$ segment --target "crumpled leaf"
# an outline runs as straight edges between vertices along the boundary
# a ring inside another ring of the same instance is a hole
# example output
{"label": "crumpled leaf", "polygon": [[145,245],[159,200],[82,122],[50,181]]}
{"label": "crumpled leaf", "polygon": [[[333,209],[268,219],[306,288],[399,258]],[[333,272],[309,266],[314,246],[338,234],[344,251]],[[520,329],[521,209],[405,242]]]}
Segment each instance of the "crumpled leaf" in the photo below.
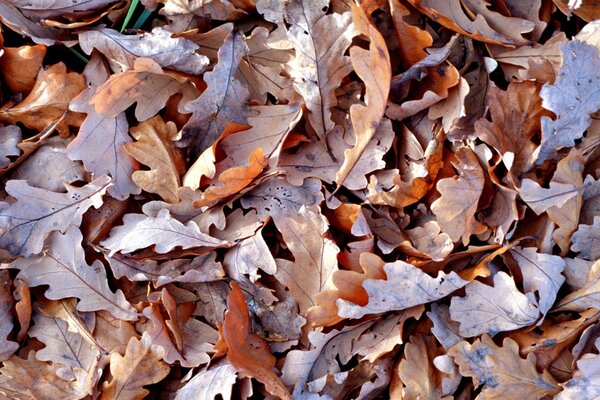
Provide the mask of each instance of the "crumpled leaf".
{"label": "crumpled leaf", "polygon": [[68,125],[79,126],[82,120],[81,115],[67,111],[69,102],[85,88],[85,81],[82,75],[75,72],[67,72],[66,66],[62,63],[57,63],[46,69],[40,70],[35,84],[28,96],[19,104],[12,106],[8,102],[0,111],[0,121],[12,123],[20,122],[29,128],[38,131],[42,131],[54,121],[60,118],[67,112],[65,119],[59,123],[56,129],[65,136],[69,135]]}
{"label": "crumpled leaf", "polygon": [[442,298],[466,285],[468,281],[463,280],[454,272],[447,274],[441,271],[435,279],[408,263],[399,260],[392,263],[386,263],[383,268],[387,276],[386,280],[367,279],[361,284],[369,296],[369,302],[364,306],[357,305],[342,299],[336,301],[339,315],[345,318],[359,318],[368,314],[377,314],[389,311],[402,310]]}
{"label": "crumpled leaf", "polygon": [[183,157],[175,145],[174,141],[178,136],[177,128],[173,122],[169,121],[165,123],[160,116],[156,116],[129,130],[137,142],[128,142],[123,144],[124,149],[134,158],[141,163],[150,167],[150,171],[133,171],[132,180],[142,189],[151,193],[156,193],[169,203],[175,203],[179,202],[178,189],[180,185],[180,176],[185,172],[185,163]]}
{"label": "crumpled leaf", "polygon": [[456,152],[457,161],[452,163],[460,175],[449,178],[445,178],[438,181],[436,188],[443,195],[431,204],[431,208],[443,232],[447,233],[454,243],[462,238],[462,242],[465,246],[469,243],[471,234],[478,234],[484,232],[486,227],[476,220],[477,205],[484,185],[484,177],[483,172],[473,151],[466,147],[460,147]]}
{"label": "crumpled leaf", "polygon": [[0,201],[0,246],[9,250],[13,253],[24,256],[34,255],[41,252],[44,240],[51,232],[57,230],[64,232],[71,226],[78,226],[81,222],[83,213],[92,205],[97,209],[102,203],[102,196],[111,182],[110,177],[103,176],[80,188],[67,186],[68,193],[57,193],[29,186],[25,181],[19,180],[8,181],[4,189],[17,201],[11,204]]}
{"label": "crumpled leaf", "polygon": [[116,352],[111,354],[110,361],[110,369],[113,379],[103,385],[102,392],[100,399],[104,400],[126,398],[126,399],[137,400],[143,399],[149,392],[144,386],[156,383],[162,380],[169,373],[170,369],[164,362],[160,361],[163,353],[156,348],[148,345],[144,340],[140,341],[133,337],[129,341],[125,354],[122,356]]}
{"label": "crumpled leaf", "polygon": [[138,194],[142,191],[133,181],[131,176],[137,166],[133,158],[128,155],[122,145],[132,141],[128,134],[129,126],[125,114],[121,113],[114,117],[109,117],[96,113],[94,106],[88,103],[89,99],[94,95],[98,87],[108,79],[109,74],[100,57],[96,53],[86,65],[83,73],[89,85],[86,89],[71,101],[68,109],[88,114],[81,125],[76,138],[70,142],[67,148],[67,156],[73,160],[82,160],[87,171],[97,176],[106,174],[112,177],[113,185],[108,188],[108,193],[115,198],[121,200],[125,198],[130,194]]}
{"label": "crumpled leaf", "polygon": [[151,32],[140,35],[123,35],[113,29],[105,28],[84,31],[79,33],[79,43],[83,51],[87,54],[91,54],[93,49],[98,50],[116,65],[123,72],[134,67],[135,60],[140,57],[151,59],[163,68],[167,68],[194,75],[198,75],[205,71],[209,61],[206,56],[196,53],[199,46],[184,38],[171,38],[172,33],[162,27],[156,27]]}
{"label": "crumpled leaf", "polygon": [[169,75],[165,75],[159,65],[151,59],[141,58],[135,59],[133,69],[110,76],[108,80],[99,86],[88,102],[94,106],[97,113],[108,117],[115,118],[133,104],[137,103],[135,109],[135,116],[138,121],[144,121],[154,116],[163,108],[170,97],[182,89],[182,83]]}
{"label": "crumpled leaf", "polygon": [[58,232],[52,232],[48,238],[45,251],[42,255],[31,258],[21,258],[10,264],[10,268],[15,268],[20,270],[18,277],[24,280],[31,287],[43,285],[50,285],[45,293],[46,297],[53,300],[75,297],[80,300],[76,308],[81,311],[89,311],[106,310],[116,317],[125,320],[137,320],[138,314],[132,306],[128,303],[120,289],[113,293],[109,287],[105,271],[101,262],[97,260],[93,262],[91,266],[87,264],[81,244],[82,236],[78,228],[71,226],[62,234]]}
{"label": "crumpled leaf", "polygon": [[563,57],[563,65],[560,73],[554,84],[545,84],[540,94],[543,99],[543,107],[555,113],[557,118],[553,120],[548,117],[542,117],[542,138],[540,146],[536,151],[538,165],[554,156],[557,150],[563,147],[572,147],[577,139],[581,138],[586,129],[590,126],[591,122],[590,114],[600,109],[600,77],[595,73],[600,67],[600,54],[598,48],[576,39],[561,46]]}
{"label": "crumpled leaf", "polygon": [[22,137],[20,128],[16,125],[10,125],[6,126],[0,127],[0,168],[4,168],[10,164],[10,160],[7,156],[18,156],[21,154],[21,150],[16,145],[21,141]]}
{"label": "crumpled leaf", "polygon": [[223,399],[230,399],[232,394],[232,387],[236,380],[237,371],[229,362],[222,362],[198,373],[181,388],[177,392],[174,400],[194,400],[199,398],[207,400],[213,400],[217,395],[221,395]]}
{"label": "crumpled leaf", "polygon": [[100,243],[101,245],[110,250],[109,257],[117,252],[128,253],[154,245],[157,253],[166,253],[179,246],[185,249],[195,247],[215,248],[227,246],[228,242],[217,239],[201,232],[196,223],[192,221],[185,225],[172,217],[167,209],[162,209],[154,218],[141,214],[126,214],[123,218],[124,225],[112,229],[110,237]]}
{"label": "crumpled leaf", "polygon": [[514,397],[521,398],[541,398],[555,394],[560,390],[557,383],[547,370],[541,374],[536,371],[535,356],[530,353],[525,360],[519,356],[519,348],[516,342],[509,338],[505,338],[502,346],[497,346],[489,336],[485,335],[481,339],[477,339],[473,344],[463,341],[450,349],[448,353],[458,365],[461,375],[472,377],[476,387],[484,385],[480,396],[483,399]]}
{"label": "crumpled leaf", "polygon": [[296,51],[295,58],[288,63],[295,88],[303,96],[307,108],[310,112],[307,117],[313,130],[320,139],[324,139],[326,135],[335,125],[331,118],[331,108],[336,105],[335,89],[340,86],[342,79],[353,70],[349,58],[344,54],[355,34],[350,13],[338,14],[339,13],[325,14],[324,9],[328,8],[329,2],[325,0],[314,1],[300,0],[294,0],[287,3],[285,14],[286,19],[291,26],[288,32],[289,38],[293,43]]}
{"label": "crumpled leaf", "polygon": [[500,271],[494,275],[494,286],[489,286],[474,280],[465,287],[465,298],[453,297],[450,306],[451,318],[460,323],[459,333],[464,337],[472,337],[486,333],[490,335],[494,335],[499,332],[514,330],[528,326],[536,322],[539,316],[539,310],[529,297],[518,291],[512,278],[504,272]]}
{"label": "crumpled leaf", "polygon": [[[447,28],[477,40],[489,43],[505,45],[520,45],[527,44],[528,40],[523,37],[524,33],[531,32],[535,26],[533,22],[519,18],[507,17],[495,11],[489,9],[489,3],[472,0],[453,0],[445,2],[437,2],[433,0],[409,0],[410,4],[434,20]],[[473,21],[469,16],[475,15]]]}
{"label": "crumpled leaf", "polygon": [[200,154],[214,143],[229,123],[246,124],[246,102],[249,95],[248,90],[237,79],[232,78],[239,65],[241,58],[245,56],[248,50],[243,35],[237,31],[232,31],[227,37],[219,50],[218,57],[219,61],[213,70],[204,74],[203,79],[208,86],[201,96],[185,105],[185,109],[193,114],[184,127],[182,144],[191,145],[196,154]]}
{"label": "crumpled leaf", "polygon": [[251,331],[251,322],[246,303],[241,290],[237,283],[231,282],[232,290],[228,297],[227,304],[228,308],[223,325],[223,338],[228,348],[227,357],[235,369],[246,376],[254,378],[264,384],[268,392],[283,399],[292,399],[279,377],[273,371],[275,360],[266,341]]}

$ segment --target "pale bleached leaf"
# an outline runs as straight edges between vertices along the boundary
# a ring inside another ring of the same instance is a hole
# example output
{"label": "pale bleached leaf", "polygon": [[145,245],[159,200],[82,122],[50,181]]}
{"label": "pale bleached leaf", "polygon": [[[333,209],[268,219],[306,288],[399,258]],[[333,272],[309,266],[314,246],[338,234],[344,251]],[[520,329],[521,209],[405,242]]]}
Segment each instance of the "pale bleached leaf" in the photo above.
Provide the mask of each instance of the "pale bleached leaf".
{"label": "pale bleached leaf", "polygon": [[214,248],[227,246],[228,242],[214,238],[200,231],[196,223],[192,221],[185,225],[172,217],[167,209],[163,209],[154,217],[149,217],[143,214],[126,214],[123,218],[124,225],[113,228],[110,236],[100,244],[110,250],[109,257],[117,252],[128,253],[154,245],[157,253],[166,253],[176,247],[188,248],[197,247]]}
{"label": "pale bleached leaf", "polygon": [[514,280],[504,272],[500,271],[494,277],[494,286],[489,286],[474,280],[465,287],[465,298],[453,297],[450,306],[451,318],[460,323],[459,333],[464,337],[472,337],[485,333],[494,335],[500,332],[514,330],[528,326],[536,322],[539,316],[539,310],[530,298],[517,290]]}
{"label": "pale bleached leaf", "polygon": [[18,277],[26,282],[31,287],[43,285],[48,285],[45,295],[48,299],[57,300],[72,297],[78,298],[77,310],[88,311],[106,310],[116,317],[126,320],[137,320],[138,314],[135,310],[127,301],[120,289],[113,293],[109,287],[105,270],[102,263],[98,260],[94,261],[91,266],[86,262],[83,248],[81,246],[82,236],[78,228],[71,227],[63,234],[54,231],[48,238],[44,253],[40,256],[29,258],[20,258],[10,264],[10,268],[20,269]]}
{"label": "pale bleached leaf", "polygon": [[22,180],[11,180],[6,183],[5,189],[16,201],[10,204],[0,201],[0,247],[6,248],[14,254],[25,256],[34,255],[41,252],[45,238],[53,231],[58,230],[64,232],[71,226],[79,226],[84,212],[93,205],[97,209],[102,203],[102,197],[111,183],[111,178],[102,175],[90,183],[80,188],[67,186],[68,193],[57,193],[33,187]]}
{"label": "pale bleached leaf", "polygon": [[377,314],[391,311],[402,310],[422,304],[428,303],[442,298],[466,285],[468,281],[461,279],[454,271],[447,274],[441,270],[435,279],[407,262],[399,261],[384,264],[384,270],[387,276],[387,280],[371,279],[365,280],[362,285],[369,295],[369,301],[367,305],[361,306],[341,299],[336,302],[338,309],[338,315],[345,318],[360,318],[368,314]]}
{"label": "pale bleached leaf", "polygon": [[577,195],[580,192],[574,184],[568,183],[550,182],[549,188],[543,188],[536,182],[530,179],[523,179],[521,187],[518,189],[520,196],[535,213],[539,215],[551,207],[556,207],[560,208],[563,205],[570,199]]}
{"label": "pale bleached leaf", "polygon": [[233,366],[228,362],[222,362],[216,365],[212,366],[208,369],[199,372],[181,388],[177,391],[175,400],[194,400],[198,399],[213,400],[216,396],[221,395],[224,400],[231,400],[233,385],[236,381],[237,372]]}
{"label": "pale bleached leaf", "polygon": [[8,126],[0,127],[0,168],[3,168],[10,164],[9,156],[17,156],[21,154],[21,152],[17,145],[21,140],[22,136],[20,128],[16,125],[10,125]]}
{"label": "pale bleached leaf", "polygon": [[593,224],[589,225],[581,224],[572,236],[572,240],[573,244],[571,248],[574,252],[579,252],[582,257],[591,261],[596,260],[600,258],[600,216],[594,216]]}

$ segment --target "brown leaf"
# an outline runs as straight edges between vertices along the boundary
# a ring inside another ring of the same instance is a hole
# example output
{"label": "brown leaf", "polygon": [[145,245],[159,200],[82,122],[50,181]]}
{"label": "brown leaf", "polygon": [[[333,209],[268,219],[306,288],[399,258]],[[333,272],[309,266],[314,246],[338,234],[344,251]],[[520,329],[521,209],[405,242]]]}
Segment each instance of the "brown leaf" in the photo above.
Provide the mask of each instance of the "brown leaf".
{"label": "brown leaf", "polygon": [[103,385],[102,394],[100,399],[104,400],[115,399],[126,399],[136,400],[143,399],[150,392],[143,387],[160,381],[169,373],[170,369],[164,362],[160,361],[162,354],[156,348],[149,346],[149,344],[132,337],[129,341],[125,354],[122,356],[116,352],[111,354],[110,363],[110,369],[113,379]]}
{"label": "brown leaf", "polygon": [[0,202],[0,245],[15,254],[26,256],[39,254],[42,249],[44,240],[52,231],[59,230],[64,233],[70,226],[78,226],[81,222],[82,214],[92,205],[97,208],[102,204],[101,198],[110,184],[110,178],[103,176],[80,188],[67,186],[68,193],[56,193],[30,186],[23,180],[13,180],[6,183],[6,191],[17,200],[11,204]]}
{"label": "brown leaf", "polygon": [[228,348],[227,357],[236,370],[249,377],[254,378],[264,384],[268,392],[283,399],[288,399],[292,398],[278,376],[274,373],[275,359],[269,349],[267,342],[251,331],[251,323],[247,308],[247,304],[237,283],[231,282],[231,290],[227,302],[228,308],[223,325],[223,336]]}
{"label": "brown leaf", "polygon": [[0,73],[9,89],[14,93],[21,93],[28,95],[35,85],[36,79],[42,67],[42,63],[46,53],[46,47],[42,45],[29,46],[25,45],[18,48],[5,47],[0,62]]}
{"label": "brown leaf", "polygon": [[179,202],[178,191],[180,184],[180,177],[186,168],[183,157],[173,142],[178,136],[177,128],[174,123],[169,121],[165,123],[160,116],[156,116],[129,130],[137,141],[124,143],[123,147],[131,156],[141,163],[150,167],[150,171],[134,171],[132,177],[133,181],[145,191],[158,194],[166,201],[170,203],[175,203]]}
{"label": "brown leaf", "polygon": [[55,120],[59,118],[67,111],[66,117],[57,127],[58,131],[65,136],[69,135],[68,125],[79,126],[82,121],[82,115],[68,112],[68,103],[85,88],[85,82],[83,76],[75,72],[67,72],[66,67],[62,62],[45,69],[40,70],[35,84],[26,98],[14,107],[7,103],[0,111],[0,121],[5,121],[10,123],[21,122],[28,128],[38,131],[42,131]]}
{"label": "brown leaf", "polygon": [[355,71],[365,84],[365,105],[355,104],[350,107],[350,114],[356,137],[356,144],[350,149],[345,150],[343,163],[336,175],[336,184],[340,187],[349,175],[363,154],[381,122],[384,115],[391,78],[391,70],[390,59],[384,39],[374,26],[370,23],[363,11],[356,6],[352,8],[352,17],[357,30],[370,39],[369,51],[354,46],[350,51],[350,57]]}
{"label": "brown leaf", "polygon": [[479,198],[482,192],[484,184],[484,177],[483,172],[473,151],[466,147],[461,147],[455,152],[457,159],[453,164],[460,175],[449,178],[440,179],[436,186],[442,196],[431,205],[431,209],[436,216],[442,231],[449,235],[452,241],[456,242],[462,238],[463,245],[468,245],[471,234],[478,234],[484,232],[487,228],[476,219]]}
{"label": "brown leaf", "polygon": [[484,335],[481,340],[477,339],[472,345],[464,341],[456,345],[448,352],[459,366],[460,373],[464,376],[472,377],[476,386],[483,385],[481,395],[482,399],[502,398],[506,396],[516,396],[520,398],[543,398],[544,396],[556,394],[560,389],[553,377],[546,370],[541,374],[537,372],[535,365],[535,358],[534,354],[529,354],[525,360],[520,357],[517,343],[509,338],[504,339],[503,347],[497,346],[488,335]]}

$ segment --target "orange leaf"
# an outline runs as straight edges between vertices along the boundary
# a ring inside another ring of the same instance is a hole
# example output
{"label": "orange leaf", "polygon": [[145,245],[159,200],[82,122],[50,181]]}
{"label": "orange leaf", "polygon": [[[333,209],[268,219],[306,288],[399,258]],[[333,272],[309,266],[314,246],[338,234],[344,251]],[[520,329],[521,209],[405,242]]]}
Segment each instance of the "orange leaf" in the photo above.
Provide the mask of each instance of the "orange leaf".
{"label": "orange leaf", "polygon": [[223,337],[229,349],[227,355],[228,359],[238,372],[256,379],[265,385],[268,392],[283,399],[293,399],[279,378],[274,372],[275,358],[271,353],[267,342],[257,335],[251,332],[251,322],[245,299],[239,286],[236,282],[231,282],[232,290],[227,299],[228,308],[223,325]]}

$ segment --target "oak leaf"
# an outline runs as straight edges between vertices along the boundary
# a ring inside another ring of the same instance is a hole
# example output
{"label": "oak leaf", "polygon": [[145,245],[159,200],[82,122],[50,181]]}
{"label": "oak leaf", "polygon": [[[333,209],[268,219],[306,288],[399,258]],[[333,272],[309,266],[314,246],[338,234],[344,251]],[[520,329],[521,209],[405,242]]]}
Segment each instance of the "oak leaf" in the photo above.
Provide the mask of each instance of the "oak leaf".
{"label": "oak leaf", "polygon": [[83,213],[92,205],[97,209],[102,203],[101,197],[111,183],[110,177],[102,176],[80,188],[67,186],[68,193],[56,193],[30,186],[23,180],[14,180],[7,182],[5,189],[16,201],[10,204],[0,201],[0,245],[15,254],[26,256],[38,254],[41,252],[45,238],[53,231],[58,230],[64,232],[71,226],[78,226],[81,222]]}
{"label": "oak leaf", "polygon": [[18,104],[11,107],[9,103],[0,109],[0,120],[12,123],[20,122],[29,128],[38,131],[42,131],[54,121],[62,117],[65,112],[67,113],[64,120],[59,123],[57,130],[65,136],[69,135],[68,125],[79,126],[82,120],[82,115],[67,111],[69,102],[85,88],[85,82],[83,76],[75,72],[67,72],[66,66],[62,63],[57,63],[46,69],[40,70],[36,82],[28,96]]}
{"label": "oak leaf", "polygon": [[269,275],[274,275],[277,270],[277,266],[266,242],[261,233],[261,228],[255,235],[241,241],[229,250],[225,255],[223,262],[228,276],[235,280],[240,280],[243,275],[247,275],[251,282],[256,282],[260,277],[258,270],[259,268]]}
{"label": "oak leaf", "polygon": [[531,298],[518,291],[512,278],[504,272],[500,271],[494,277],[494,286],[489,286],[474,280],[465,287],[465,298],[453,297],[450,306],[451,319],[460,322],[460,334],[464,337],[471,337],[486,333],[492,335],[502,331],[514,330],[528,326],[536,322],[539,316],[539,309],[533,302]]}
{"label": "oak leaf", "polygon": [[114,117],[108,117],[97,113],[93,105],[88,103],[89,99],[96,93],[98,87],[104,83],[109,77],[109,71],[104,65],[99,55],[95,53],[87,64],[83,73],[88,83],[88,87],[70,102],[69,109],[87,114],[80,128],[76,138],[70,142],[67,148],[67,156],[73,160],[82,160],[86,170],[97,176],[108,175],[113,178],[113,185],[108,188],[108,193],[116,199],[122,200],[130,194],[139,194],[142,190],[132,181],[131,174],[138,168],[135,160],[126,153],[122,145],[132,141],[128,134],[129,126],[125,114],[120,113]]}
{"label": "oak leaf", "polygon": [[349,58],[344,54],[355,34],[350,13],[338,14],[339,13],[325,14],[329,2],[324,0],[313,1],[301,0],[294,0],[287,3],[285,14],[286,19],[290,25],[288,33],[289,38],[293,43],[296,51],[295,58],[288,63],[290,73],[296,89],[304,98],[309,113],[307,118],[318,138],[323,139],[326,135],[335,125],[331,118],[331,108],[337,104],[335,89],[340,86],[342,79],[353,70]]}
{"label": "oak leaf", "polygon": [[179,136],[174,122],[169,121],[165,123],[161,116],[156,116],[129,130],[137,142],[128,142],[123,144],[124,149],[134,158],[141,163],[150,167],[150,171],[133,171],[132,180],[142,189],[151,193],[158,193],[167,203],[177,203],[179,199],[177,190],[180,186],[180,178],[185,169],[185,162],[180,152],[175,146],[174,140]]}
{"label": "oak leaf", "polygon": [[228,309],[225,315],[223,326],[223,336],[228,348],[227,357],[235,369],[245,375],[256,379],[265,385],[268,392],[283,399],[288,399],[292,398],[280,379],[273,370],[275,363],[275,359],[270,350],[266,341],[252,332],[251,322],[246,303],[241,290],[237,283],[231,282],[231,290],[227,302]]}
{"label": "oak leaf", "polygon": [[14,299],[11,292],[11,279],[8,271],[0,271],[0,318],[4,321],[0,329],[0,360],[4,361],[10,357],[19,347],[18,343],[13,341],[8,338],[11,333],[14,326],[12,314],[12,310],[14,303]]}
{"label": "oak leaf", "polygon": [[232,394],[232,388],[236,381],[236,369],[228,362],[222,362],[207,369],[199,372],[182,387],[177,392],[174,400],[194,400],[199,398],[207,400],[213,400],[217,395],[221,395],[223,399],[230,399]]}
{"label": "oak leaf", "polygon": [[484,232],[487,228],[476,219],[479,198],[484,186],[484,177],[483,172],[473,151],[466,147],[461,147],[455,152],[457,159],[453,164],[460,175],[439,180],[436,186],[442,196],[431,204],[431,208],[443,232],[447,233],[454,243],[462,239],[463,245],[468,245],[471,234],[478,234]]}
{"label": "oak leaf", "polygon": [[542,127],[542,138],[540,146],[536,151],[538,165],[554,156],[557,150],[563,147],[572,147],[590,125],[591,121],[590,114],[600,109],[600,77],[595,73],[600,67],[600,54],[598,48],[576,39],[561,46],[563,57],[563,65],[560,73],[553,85],[545,84],[540,94],[543,99],[543,107],[555,113],[558,117],[554,120],[544,116],[541,121]]}
{"label": "oak leaf", "polygon": [[583,311],[589,308],[593,308],[600,309],[600,276],[597,274],[590,274],[587,281],[582,288],[571,292],[557,303],[555,310],[564,310]]}
{"label": "oak leaf", "polygon": [[20,128],[16,125],[11,125],[7,126],[0,127],[0,168],[3,168],[9,165],[12,161],[7,156],[18,156],[21,154],[21,150],[17,146],[18,143],[21,142],[22,136]]}
{"label": "oak leaf", "polygon": [[46,47],[42,45],[37,45],[33,46],[22,46],[18,48],[5,47],[0,62],[0,73],[9,89],[14,93],[22,93],[26,96],[32,90],[35,84],[38,74],[42,67],[42,63],[46,52]]}
{"label": "oak leaf", "polygon": [[108,117],[115,118],[133,104],[137,103],[135,109],[135,116],[138,121],[144,121],[156,115],[166,104],[169,98],[174,94],[182,90],[182,83],[175,78],[165,74],[158,64],[151,59],[143,58],[137,58],[134,63],[133,69],[124,72],[111,75],[108,80],[99,86],[88,102],[94,106],[97,113]]}
{"label": "oak leaf", "polygon": [[111,354],[110,361],[110,371],[113,378],[110,382],[106,382],[103,386],[102,393],[100,399],[104,400],[115,399],[124,399],[139,400],[144,398],[149,392],[144,386],[156,383],[162,380],[169,373],[170,369],[164,362],[160,361],[162,353],[150,345],[133,337],[129,341],[125,354],[122,356],[116,352]]}
{"label": "oak leaf", "polygon": [[569,200],[578,195],[579,189],[572,183],[564,183],[551,181],[548,188],[541,187],[537,182],[527,178],[523,180],[521,186],[518,190],[520,196],[535,213],[539,215],[546,211],[552,207],[560,208]]}
{"label": "oak leaf", "polygon": [[466,285],[468,282],[462,279],[454,272],[447,274],[440,271],[437,277],[433,278],[410,264],[399,260],[393,263],[386,263],[383,268],[388,279],[367,279],[361,284],[370,297],[368,302],[364,307],[342,299],[336,301],[339,315],[345,318],[360,318],[368,314],[377,314],[389,311],[402,310],[422,304],[428,303],[442,298]]}
{"label": "oak leaf", "polygon": [[[600,389],[599,385],[600,377],[600,371],[598,367],[600,359],[599,354],[587,353],[576,362],[577,368],[571,379],[566,382],[561,384],[564,390],[557,394],[555,399],[560,400],[566,400],[575,398],[583,400],[591,400],[600,396]],[[596,349],[600,347],[600,344],[596,338],[595,345]]]}
{"label": "oak leaf", "polygon": [[116,317],[126,320],[137,320],[138,314],[128,302],[120,289],[113,293],[109,288],[106,273],[101,262],[96,259],[90,267],[85,260],[84,251],[81,246],[82,236],[78,228],[70,227],[62,234],[58,232],[52,232],[48,238],[45,250],[42,255],[25,259],[21,258],[10,264],[9,267],[19,269],[18,277],[24,280],[31,287],[43,285],[50,285],[44,295],[49,299],[57,300],[72,297],[80,299],[76,309],[82,311],[88,311],[107,310]]}
{"label": "oak leaf", "polygon": [[541,374],[536,371],[535,358],[534,354],[529,354],[526,359],[522,359],[519,354],[519,348],[516,342],[509,338],[504,339],[503,346],[497,346],[489,336],[485,335],[481,339],[477,339],[473,344],[463,341],[447,351],[458,365],[461,375],[472,377],[476,386],[484,385],[480,397],[486,399],[503,398],[507,396],[512,397],[516,396],[520,398],[541,398],[555,394],[560,390],[554,378],[546,370]]}
{"label": "oak leaf", "polygon": [[140,35],[123,35],[113,29],[105,28],[84,31],[79,34],[79,43],[83,51],[89,55],[94,48],[103,54],[116,66],[119,72],[123,72],[134,67],[135,60],[140,57],[151,59],[163,68],[167,68],[194,75],[198,75],[205,71],[209,61],[206,56],[196,53],[199,46],[184,38],[173,38],[172,33],[161,27],[156,27],[151,32]]}
{"label": "oak leaf", "polygon": [[210,236],[200,231],[196,223],[192,221],[185,225],[172,217],[167,209],[162,209],[154,218],[141,214],[126,214],[123,218],[124,225],[114,228],[108,238],[100,244],[110,250],[109,257],[117,252],[128,253],[154,245],[157,253],[166,253],[179,246],[185,249],[195,247],[216,248],[225,246],[229,243]]}
{"label": "oak leaf", "polygon": [[600,216],[594,216],[593,223],[589,225],[585,224],[580,224],[577,230],[573,233],[572,238],[573,245],[570,247],[574,251],[579,252],[582,257],[591,260],[597,260],[600,256]]}

